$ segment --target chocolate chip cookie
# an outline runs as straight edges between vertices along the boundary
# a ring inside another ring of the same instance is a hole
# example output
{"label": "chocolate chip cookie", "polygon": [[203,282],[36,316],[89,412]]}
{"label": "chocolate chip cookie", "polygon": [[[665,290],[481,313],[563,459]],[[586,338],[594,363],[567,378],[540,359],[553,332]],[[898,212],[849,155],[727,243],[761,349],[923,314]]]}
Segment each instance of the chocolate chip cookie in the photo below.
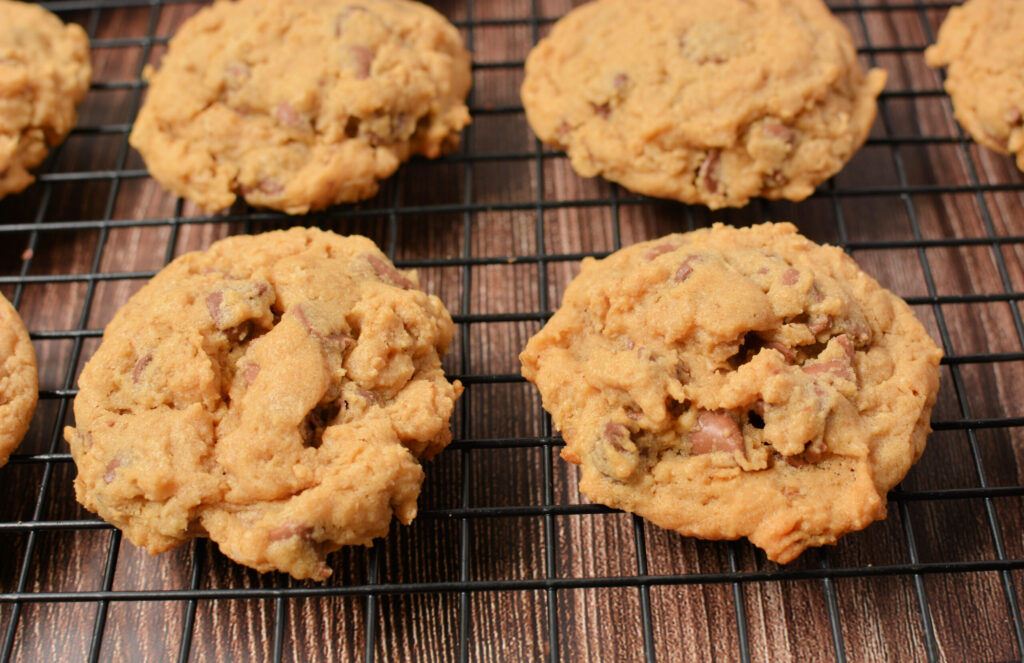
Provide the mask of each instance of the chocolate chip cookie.
{"label": "chocolate chip cookie", "polygon": [[521,93],[529,123],[541,140],[566,150],[574,169],[585,178],[601,175],[636,192],[719,208],[744,206],[752,196],[801,200],[841,167],[865,141],[876,113],[876,100],[887,78],[882,70],[861,71],[850,34],[820,0],[684,0],[594,0],[564,16],[529,55]]}
{"label": "chocolate chip cookie", "polygon": [[456,29],[431,7],[408,0],[240,0],[236,2],[220,1],[186,21],[172,41],[159,71],[152,74],[147,97],[130,136],[131,144],[141,153],[152,176],[168,189],[212,211],[228,206],[240,195],[250,204],[298,214],[373,196],[380,180],[389,176],[413,154],[434,158],[458,145],[458,131],[471,121],[464,100],[471,83],[470,58]]}
{"label": "chocolate chip cookie", "polygon": [[392,514],[406,525],[414,519],[423,475],[420,462],[439,453],[452,440],[448,422],[462,385],[447,382],[439,362],[452,339],[454,324],[440,300],[419,290],[416,273],[397,270],[369,239],[301,228],[232,238],[177,258],[131,298],[106,327],[102,343],[82,372],[74,405],[76,425],[64,431],[79,473],[74,483],[78,500],[155,555],[198,536],[209,536],[229,558],[263,572],[276,569],[298,578],[326,579],[331,573],[324,556],[344,545],[367,545],[388,532]]}
{"label": "chocolate chip cookie", "polygon": [[36,356],[28,334],[18,313],[4,297],[0,294],[0,466],[4,465],[13,451],[20,443],[29,427],[38,398],[38,381]]}
{"label": "chocolate chip cookie", "polygon": [[562,457],[582,467],[580,490],[594,501],[638,514],[665,528],[708,539],[748,538],[773,560],[787,563],[809,546],[825,545],[886,515],[886,492],[902,479],[924,449],[937,390],[941,353],[905,302],[881,287],[837,247],[815,245],[786,223],[738,229],[723,225],[634,245],[599,261],[588,259],[566,291],[561,307],[522,352],[523,375],[537,386],[565,441]]}
{"label": "chocolate chip cookie", "polygon": [[1016,0],[970,0],[961,6],[953,7],[939,30],[937,42],[925,51],[926,62],[933,67],[947,67],[946,90],[952,99],[956,119],[976,141],[1002,154],[1015,154],[1017,167],[1024,171],[1024,27],[1024,5]]}
{"label": "chocolate chip cookie", "polygon": [[37,5],[9,0],[0,0],[0,129],[0,198],[23,190],[35,180],[29,170],[42,162],[51,147],[60,143],[77,122],[75,106],[84,98],[89,86],[91,75],[88,38],[84,30],[76,24],[65,24],[56,16]]}

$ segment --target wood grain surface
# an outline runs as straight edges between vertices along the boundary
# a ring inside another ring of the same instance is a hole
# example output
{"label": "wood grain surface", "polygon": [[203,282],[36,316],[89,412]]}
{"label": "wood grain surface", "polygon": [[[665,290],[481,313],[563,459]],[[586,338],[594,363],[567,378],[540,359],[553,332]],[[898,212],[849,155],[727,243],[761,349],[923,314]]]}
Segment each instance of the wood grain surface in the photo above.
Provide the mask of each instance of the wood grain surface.
{"label": "wood grain surface", "polygon": [[[890,77],[870,142],[835,179],[802,204],[757,201],[745,209],[716,212],[638,197],[604,182],[576,177],[563,155],[539,149],[518,106],[523,59],[536,39],[573,4],[565,0],[446,0],[432,4],[459,24],[475,55],[474,122],[457,153],[434,163],[415,159],[384,185],[376,199],[300,219],[236,208],[210,218],[155,185],[125,138],[142,96],[141,69],[161,59],[167,39],[202,3],[120,2],[121,6],[66,0],[46,4],[90,30],[95,83],[81,109],[80,126],[41,169],[39,183],[0,202],[0,290],[16,303],[32,333],[39,358],[41,399],[29,436],[0,477],[0,657],[15,661],[311,661],[370,660],[403,661],[732,661],[1024,661],[1019,607],[1024,599],[1024,326],[1024,179],[1009,160],[962,138],[938,73],[924,66],[921,49],[932,40],[948,4],[836,2],[833,8],[854,34],[864,62],[886,68]],[[335,575],[324,585],[253,573],[227,560],[208,541],[197,541],[155,558],[138,549],[74,502],[74,469],[59,431],[69,420],[75,380],[114,312],[167,260],[231,234],[286,227],[298,223],[369,235],[404,265],[419,267],[424,287],[447,302],[459,331],[445,368],[468,384],[454,422],[456,442],[428,466],[418,520],[368,549],[345,549],[329,558]],[[909,301],[947,353],[933,434],[924,457],[893,495],[888,519],[780,568],[747,543],[697,541],[585,503],[577,491],[577,470],[563,461],[534,389],[518,378],[517,354],[578,269],[578,257],[717,221],[746,225],[764,219],[792,219],[813,240],[840,243],[875,277]]]}

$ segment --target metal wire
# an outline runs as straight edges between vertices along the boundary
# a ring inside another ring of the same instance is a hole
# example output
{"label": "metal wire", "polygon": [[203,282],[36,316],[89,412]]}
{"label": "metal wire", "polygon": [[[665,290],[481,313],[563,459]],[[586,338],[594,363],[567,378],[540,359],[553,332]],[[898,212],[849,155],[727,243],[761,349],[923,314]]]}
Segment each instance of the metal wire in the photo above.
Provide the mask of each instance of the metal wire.
{"label": "metal wire", "polygon": [[[974,573],[997,574],[1015,645],[1024,661],[1024,623],[1012,573],[1024,569],[1024,560],[1007,552],[995,500],[1024,497],[1024,486],[992,485],[983,462],[978,431],[1024,428],[1024,416],[977,417],[971,410],[962,367],[1024,361],[1024,325],[1019,308],[1024,292],[1014,286],[1002,249],[1024,244],[1024,234],[998,234],[992,220],[988,194],[1024,191],[1019,182],[982,182],[972,152],[972,140],[961,131],[949,136],[897,135],[891,104],[910,100],[948,106],[939,77],[929,89],[889,89],[881,95],[879,116],[883,134],[869,139],[866,149],[884,149],[890,155],[896,182],[848,187],[833,179],[813,196],[829,205],[835,218],[837,243],[849,252],[903,250],[915,252],[927,293],[906,298],[911,304],[929,308],[936,321],[958,409],[957,418],[933,421],[934,430],[961,434],[971,456],[977,486],[920,490],[896,489],[892,495],[908,560],[867,566],[834,566],[830,554],[821,550],[807,567],[751,569],[741,562],[747,543],[726,544],[727,570],[678,573],[653,572],[646,525],[639,517],[630,518],[636,572],[612,576],[568,576],[559,566],[559,521],[617,512],[598,505],[561,503],[556,496],[554,455],[563,445],[546,415],[537,423],[538,436],[475,438],[470,423],[477,414],[482,386],[522,383],[518,373],[474,373],[469,340],[478,325],[497,323],[539,323],[551,316],[549,268],[606,252],[549,252],[546,233],[550,216],[566,209],[610,212],[612,251],[622,246],[621,215],[652,202],[611,185],[606,196],[564,200],[545,195],[546,167],[564,156],[532,140],[531,149],[488,153],[465,149],[444,159],[462,170],[463,199],[454,203],[404,204],[399,184],[390,199],[330,210],[324,217],[332,222],[387,218],[387,254],[399,257],[401,229],[409,218],[442,213],[460,217],[462,250],[441,256],[395,261],[402,267],[456,269],[461,286],[458,313],[453,316],[460,334],[455,375],[467,388],[457,408],[456,440],[445,454],[457,454],[460,477],[458,507],[422,509],[419,521],[458,523],[458,579],[393,583],[385,573],[387,550],[378,542],[366,557],[365,581],[341,586],[297,584],[281,576],[259,586],[204,587],[202,579],[210,548],[204,541],[188,545],[189,575],[183,587],[167,590],[114,587],[122,535],[98,519],[59,519],[45,517],[57,468],[70,462],[60,431],[75,393],[74,380],[86,340],[98,338],[103,330],[87,326],[98,285],[106,282],[148,279],[154,271],[111,272],[100,269],[111,232],[125,228],[168,228],[164,264],[173,259],[181,230],[188,226],[233,223],[246,230],[281,222],[280,214],[249,210],[223,215],[185,215],[179,199],[171,215],[140,219],[115,217],[115,203],[124,182],[149,177],[144,169],[129,168],[128,123],[80,125],[72,135],[118,137],[115,168],[103,170],[56,170],[60,147],[38,174],[39,204],[33,214],[0,223],[0,244],[25,241],[21,264],[0,274],[0,286],[9,286],[17,308],[28,286],[83,283],[82,308],[76,324],[69,330],[31,329],[36,342],[68,341],[72,346],[59,388],[40,391],[42,401],[57,401],[45,453],[15,453],[5,473],[42,469],[28,519],[0,522],[0,536],[24,538],[14,586],[0,593],[0,603],[11,606],[0,644],[0,663],[13,659],[25,605],[85,603],[96,606],[87,659],[102,660],[111,603],[168,602],[181,606],[182,620],[176,660],[185,662],[192,656],[198,607],[203,602],[261,599],[273,602],[270,655],[277,662],[285,656],[290,601],[302,598],[359,597],[365,612],[362,659],[369,663],[384,649],[381,621],[382,597],[443,593],[457,597],[458,660],[474,659],[472,600],[478,592],[542,592],[546,659],[553,662],[565,657],[558,593],[577,589],[635,589],[645,661],[657,660],[651,587],[699,585],[728,587],[732,597],[738,660],[751,660],[746,594],[754,583],[804,580],[821,586],[835,661],[848,660],[837,579],[899,576],[912,582],[926,657],[933,662],[942,657],[925,577]],[[141,49],[140,67],[131,81],[95,81],[93,91],[125,90],[133,118],[143,92],[142,65],[167,38],[155,36],[162,9],[188,0],[59,0],[41,4],[84,23],[95,49]],[[916,1],[868,6],[858,1],[831,4],[834,11],[861,28],[861,54],[874,65],[881,56],[918,56],[935,37],[928,16],[954,3]],[[992,558],[933,562],[920,559],[912,503],[979,500],[994,553]],[[495,518],[540,519],[541,577],[476,580],[472,577],[473,523]],[[43,533],[104,531],[108,541],[98,589],[87,591],[39,591],[31,586],[32,569]],[[483,480],[476,461],[491,450],[536,449],[540,459],[541,503],[531,505],[473,504],[472,485]],[[957,354],[945,312],[947,305],[999,302],[1009,306],[1019,351]],[[474,268],[512,263],[536,267],[536,310],[490,313],[473,313]],[[993,254],[1002,290],[978,293],[939,293],[929,249],[983,247]],[[924,237],[916,202],[920,196],[971,195],[981,211],[983,237]],[[532,213],[534,253],[527,255],[474,255],[475,220],[480,213],[498,211]],[[911,239],[850,239],[842,202],[863,197],[888,197],[899,201],[909,221]],[[97,237],[88,271],[81,273],[33,273],[33,256],[56,232],[95,231]],[[522,162],[536,180],[536,195],[513,200],[481,201],[474,198],[477,165]],[[903,153],[924,146],[952,146],[966,164],[964,181],[945,184],[914,183],[907,174]],[[58,185],[109,182],[102,214],[95,218],[47,220]],[[557,17],[540,15],[538,0],[532,0],[529,17],[482,19],[475,1],[467,0],[461,26],[471,50],[480,28],[523,28],[536,41]],[[895,11],[918,13],[926,43],[874,45],[871,20]],[[147,35],[97,38],[103,13],[120,8],[149,8]],[[523,117],[520,105],[491,105],[473,93],[468,101],[475,117]],[[474,64],[475,72],[521,69],[523,61],[516,59]],[[690,230],[698,225],[693,209],[679,207]],[[758,216],[765,217],[765,203],[757,202]],[[463,145],[473,145],[470,127]]]}

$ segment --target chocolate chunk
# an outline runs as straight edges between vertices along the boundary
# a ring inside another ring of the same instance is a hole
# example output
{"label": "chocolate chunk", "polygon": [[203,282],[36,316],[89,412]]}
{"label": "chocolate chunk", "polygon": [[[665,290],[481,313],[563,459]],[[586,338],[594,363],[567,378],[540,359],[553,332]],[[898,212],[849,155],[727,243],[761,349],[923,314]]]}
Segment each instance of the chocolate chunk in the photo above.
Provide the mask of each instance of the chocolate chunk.
{"label": "chocolate chunk", "polygon": [[645,259],[652,260],[660,256],[674,251],[680,248],[681,244],[672,241],[656,245],[650,248],[645,254]]}
{"label": "chocolate chunk", "polygon": [[250,68],[245,63],[238,61],[230,61],[224,67],[225,79],[230,87],[237,87],[246,79],[250,76]]}
{"label": "chocolate chunk", "polygon": [[122,466],[122,461],[118,458],[114,458],[106,465],[105,472],[103,476],[105,483],[110,484],[116,478],[116,469]]}
{"label": "chocolate chunk", "polygon": [[563,119],[559,124],[555,131],[556,139],[560,141],[567,135],[571,132],[571,127],[566,120]]}
{"label": "chocolate chunk", "polygon": [[738,423],[730,415],[705,410],[698,416],[698,428],[691,432],[691,454],[700,455],[720,451],[730,452],[744,449],[743,437]]}
{"label": "chocolate chunk", "polygon": [[629,432],[625,426],[611,421],[607,421],[605,427],[605,438],[609,440],[614,440],[619,437],[628,436]]}
{"label": "chocolate chunk", "polygon": [[856,376],[853,366],[854,348],[852,343],[847,335],[843,334],[835,337],[829,341],[828,346],[838,345],[844,351],[844,357],[822,362],[809,363],[803,366],[801,370],[814,377],[821,377],[830,375],[840,379],[855,382]]}
{"label": "chocolate chunk", "polygon": [[142,373],[152,360],[152,354],[146,354],[137,361],[132,372],[132,379],[134,383],[139,383]]}
{"label": "chocolate chunk", "polygon": [[409,289],[413,287],[413,283],[385,260],[374,254],[366,252],[363,256],[371,266],[379,278],[384,281],[405,289]]}
{"label": "chocolate chunk", "polygon": [[289,539],[297,536],[308,539],[312,530],[308,525],[304,525],[296,521],[290,521],[272,530],[268,534],[269,541],[279,541]]}
{"label": "chocolate chunk", "polygon": [[849,337],[845,333],[837,336],[833,339],[844,351],[848,359],[851,360],[854,356],[854,347]]}
{"label": "chocolate chunk", "polygon": [[284,186],[277,178],[264,178],[259,181],[257,185],[257,189],[264,194],[271,196],[275,196],[281,194],[284,190]]}
{"label": "chocolate chunk", "polygon": [[812,315],[808,326],[809,330],[815,335],[820,334],[829,329],[832,325],[833,321],[831,316],[827,315],[819,315]]}
{"label": "chocolate chunk", "polygon": [[375,52],[371,49],[365,46],[359,45],[351,45],[349,49],[354,61],[356,78],[362,80],[368,78],[371,71],[372,64],[375,58]]}
{"label": "chocolate chunk", "polygon": [[797,356],[794,349],[782,343],[775,341],[769,341],[764,343],[764,347],[778,351],[785,358],[787,362],[792,363],[796,362]]}
{"label": "chocolate chunk", "polygon": [[673,278],[674,282],[677,284],[681,283],[688,279],[693,272],[692,263],[697,261],[698,256],[692,255],[686,258],[681,264]]}
{"label": "chocolate chunk", "polygon": [[322,338],[321,334],[316,330],[313,327],[307,316],[304,308],[302,304],[297,304],[291,308],[290,311],[305,329],[309,335],[318,338]]}
{"label": "chocolate chunk", "polygon": [[301,129],[305,128],[305,124],[301,116],[288,101],[284,100],[279,102],[275,109],[275,118],[280,125],[295,129]]}
{"label": "chocolate chunk", "polygon": [[327,335],[327,336],[324,340],[328,343],[336,347],[338,351],[343,353],[355,344],[355,340],[348,334],[343,332],[334,332]]}
{"label": "chocolate chunk", "polygon": [[636,448],[631,439],[629,429],[625,426],[609,420],[605,424],[603,433],[596,442],[592,457],[599,471],[606,476],[617,481],[625,480],[635,471],[639,460]]}
{"label": "chocolate chunk", "polygon": [[243,370],[243,376],[246,381],[250,385],[254,383],[260,371],[260,368],[258,364],[250,363],[252,364],[247,364]]}
{"label": "chocolate chunk", "polygon": [[361,389],[356,392],[371,405],[379,405],[382,403],[382,399],[380,395],[375,392],[369,390]]}
{"label": "chocolate chunk", "polygon": [[763,129],[765,135],[772,138],[778,139],[791,144],[795,141],[795,132],[792,128],[782,124],[774,123],[766,123]]}
{"label": "chocolate chunk", "polygon": [[305,329],[310,336],[320,341],[335,351],[342,352],[346,351],[350,346],[354,345],[354,341],[350,335],[342,331],[334,331],[326,333],[322,332],[314,327],[307,314],[304,306],[300,303],[292,307],[290,311]]}
{"label": "chocolate chunk", "polygon": [[278,179],[271,177],[267,177],[259,180],[255,186],[251,186],[244,184],[238,184],[237,191],[245,198],[254,191],[258,191],[268,196],[276,196],[283,193],[285,187]]}
{"label": "chocolate chunk", "polygon": [[717,192],[719,179],[719,167],[720,151],[717,149],[712,149],[707,153],[707,157],[698,169],[698,180],[708,192],[713,194]]}
{"label": "chocolate chunk", "polygon": [[224,322],[224,313],[221,307],[223,300],[223,291],[216,291],[207,295],[206,300],[206,305],[213,321],[217,328],[221,328]]}

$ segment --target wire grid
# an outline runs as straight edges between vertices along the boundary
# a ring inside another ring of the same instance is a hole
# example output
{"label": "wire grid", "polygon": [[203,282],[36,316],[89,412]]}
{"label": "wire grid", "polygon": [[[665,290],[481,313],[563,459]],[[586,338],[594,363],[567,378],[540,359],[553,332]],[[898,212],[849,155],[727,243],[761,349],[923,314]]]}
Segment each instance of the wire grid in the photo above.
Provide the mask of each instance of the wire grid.
{"label": "wire grid", "polygon": [[[197,609],[203,601],[272,600],[270,655],[276,661],[283,660],[290,603],[304,598],[358,596],[364,604],[363,659],[369,662],[381,656],[381,602],[391,596],[451,594],[457,614],[457,658],[466,661],[473,653],[472,597],[480,592],[542,592],[545,659],[566,659],[559,596],[572,590],[617,588],[637,591],[643,651],[647,662],[658,658],[651,589],[676,586],[724,586],[730,589],[736,629],[733,659],[753,660],[747,595],[756,583],[819,582],[833,651],[814,653],[845,662],[849,657],[838,583],[846,578],[905,577],[911,580],[925,657],[931,662],[943,659],[926,577],[994,573],[1007,617],[1008,650],[1024,661],[1024,624],[1014,572],[1024,568],[1022,554],[1008,551],[996,501],[1024,498],[1022,485],[992,485],[978,434],[988,431],[1012,433],[1024,426],[1022,415],[976,416],[965,371],[974,366],[1024,361],[1024,325],[1018,304],[1024,296],[1003,253],[1024,244],[1023,222],[1011,233],[998,231],[992,217],[992,194],[1024,191],[1018,174],[993,182],[978,170],[978,150],[951,120],[952,135],[900,135],[896,103],[928,101],[949,108],[942,89],[894,89],[892,83],[880,100],[878,127],[866,148],[886,151],[897,180],[886,184],[846,185],[841,176],[821,188],[813,199],[832,208],[835,242],[859,256],[888,251],[912,251],[923,274],[926,292],[906,299],[920,310],[930,310],[946,356],[943,388],[959,416],[933,421],[934,430],[964,435],[976,485],[912,490],[897,488],[890,497],[908,559],[878,564],[832,565],[829,550],[804,555],[809,563],[787,567],[748,563],[752,556],[746,543],[696,544],[723,547],[727,568],[666,573],[653,570],[648,538],[657,535],[637,517],[629,517],[636,564],[633,573],[567,576],[560,571],[559,522],[617,512],[600,506],[564,500],[556,493],[557,453],[562,444],[545,415],[538,415],[539,436],[483,437],[472,432],[482,386],[522,383],[517,373],[473,373],[471,337],[477,327],[495,323],[542,324],[557,301],[551,294],[561,287],[553,270],[608,251],[548,251],[547,219],[565,209],[611,212],[611,251],[623,246],[623,217],[628,211],[664,205],[605,184],[601,195],[567,199],[545,192],[551,163],[564,157],[533,140],[531,150],[480,153],[466,147],[443,160],[462,169],[462,201],[406,205],[400,183],[366,205],[336,209],[314,220],[384,220],[387,227],[385,249],[392,258],[399,257],[399,237],[408,219],[444,214],[461,220],[461,253],[397,261],[400,267],[454,269],[460,282],[457,327],[462,340],[448,365],[467,387],[456,416],[456,440],[445,455],[457,458],[461,476],[458,505],[421,511],[420,522],[457,522],[457,579],[410,582],[389,582],[384,573],[388,552],[380,541],[367,553],[364,581],[344,585],[296,583],[277,575],[258,585],[203,586],[204,565],[213,564],[207,544],[193,541],[185,554],[192,560],[187,583],[170,589],[114,589],[114,579],[122,549],[120,532],[93,518],[46,518],[57,469],[71,462],[60,433],[76,391],[74,382],[89,343],[103,332],[89,321],[101,283],[149,279],[155,270],[103,271],[104,251],[113,230],[154,225],[169,229],[164,264],[175,256],[180,232],[185,226],[227,223],[244,232],[286,222],[280,215],[237,207],[226,215],[194,214],[178,199],[171,216],[123,218],[115,212],[119,192],[128,182],[148,177],[144,169],[131,167],[127,122],[78,127],[72,135],[118,137],[115,169],[64,172],[56,168],[60,147],[39,172],[38,204],[32,215],[3,219],[0,247],[25,237],[20,265],[0,276],[0,283],[18,308],[28,286],[65,283],[85,284],[83,310],[72,330],[31,329],[35,342],[70,342],[70,357],[57,388],[41,390],[41,402],[57,403],[45,453],[16,453],[5,473],[41,468],[29,518],[0,522],[0,534],[23,541],[12,586],[3,585],[0,607],[7,607],[0,661],[13,660],[26,606],[41,603],[84,603],[95,606],[87,657],[100,661],[112,602],[172,602],[186,611],[176,647],[177,661],[192,657]],[[830,5],[860,36],[860,53],[873,65],[883,56],[917,55],[934,39],[933,22],[951,3],[912,2],[871,5],[857,1]],[[85,25],[96,49],[141,48],[143,64],[167,36],[156,36],[162,10],[176,0],[69,0],[42,4]],[[920,525],[914,528],[912,505],[958,500],[979,502],[993,554],[989,558],[927,561],[919,554]],[[41,534],[49,532],[109,532],[98,590],[41,592],[31,581]],[[475,579],[472,566],[474,524],[496,518],[541,520],[539,576]],[[474,505],[473,483],[493,479],[481,475],[478,458],[493,450],[539,449],[542,501],[533,505]],[[958,353],[945,306],[997,303],[1008,306],[1016,351]],[[473,314],[476,268],[509,264],[533,266],[536,272],[536,310]],[[990,249],[1002,289],[991,293],[941,293],[933,263],[935,250]],[[474,255],[477,214],[497,211],[533,213],[534,251],[523,255]],[[983,237],[927,237],[919,220],[920,196],[971,196],[981,213]],[[851,239],[846,201],[875,197],[896,199],[909,221],[911,238]],[[88,273],[34,273],[33,259],[54,232],[95,231],[97,235]],[[529,164],[536,182],[535,198],[476,201],[474,168],[504,162]],[[479,29],[527,29],[534,43],[558,16],[545,12],[539,0],[532,0],[528,17],[478,18],[483,0],[466,0],[460,25],[471,51]],[[950,145],[965,168],[965,181],[920,184],[908,177],[907,152],[923,145]],[[110,182],[102,216],[96,218],[48,220],[57,185],[96,182]],[[919,44],[874,45],[870,23],[882,14],[916,15],[927,41]],[[97,38],[105,12],[118,8],[149,10],[148,29],[143,37]],[[91,89],[127,91],[130,117],[135,117],[145,85],[140,64],[134,81],[96,81]],[[520,105],[491,103],[474,92],[469,100],[474,117],[523,117]],[[690,229],[719,217],[692,208],[672,206]],[[522,60],[476,62],[474,72],[521,69]],[[778,206],[760,200],[751,206],[748,219],[766,218]],[[472,146],[474,127],[469,127],[462,144]]]}

